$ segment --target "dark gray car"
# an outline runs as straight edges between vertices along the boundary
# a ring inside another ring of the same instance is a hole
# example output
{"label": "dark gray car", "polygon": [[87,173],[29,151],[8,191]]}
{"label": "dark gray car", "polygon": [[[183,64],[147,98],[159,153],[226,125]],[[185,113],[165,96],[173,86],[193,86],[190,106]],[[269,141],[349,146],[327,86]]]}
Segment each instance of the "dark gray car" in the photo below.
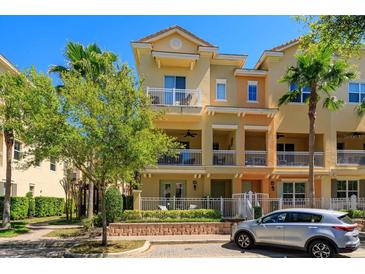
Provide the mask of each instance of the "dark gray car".
{"label": "dark gray car", "polygon": [[357,225],[353,223],[346,213],[342,212],[328,210],[314,209],[286,209],[275,211],[261,218],[255,220],[240,222],[232,227],[231,239],[242,249],[247,249],[255,245],[265,244],[291,247],[308,251],[311,256],[319,258],[324,258],[331,257],[337,253],[353,252],[360,246],[359,233],[357,229]]}

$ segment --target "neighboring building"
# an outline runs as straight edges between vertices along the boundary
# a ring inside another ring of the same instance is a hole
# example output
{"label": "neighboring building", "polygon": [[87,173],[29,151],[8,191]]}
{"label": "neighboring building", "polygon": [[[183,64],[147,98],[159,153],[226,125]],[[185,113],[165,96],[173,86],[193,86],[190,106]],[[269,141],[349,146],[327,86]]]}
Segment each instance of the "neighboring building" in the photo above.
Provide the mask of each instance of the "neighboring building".
{"label": "neighboring building", "polygon": [[[42,161],[38,167],[32,167],[26,170],[19,169],[19,160],[21,160],[22,151],[24,150],[24,145],[20,140],[16,140],[14,147],[12,180],[13,178],[12,187],[12,196],[23,196],[29,191],[33,192],[34,196],[41,196],[64,197],[64,192],[59,181],[63,178],[64,174],[63,164],[57,163],[53,161]],[[6,168],[6,148],[3,133],[0,131],[0,196],[4,196],[5,192]],[[18,71],[4,56],[0,55],[0,73],[7,71],[11,71],[18,74]]]}
{"label": "neighboring building", "polygon": [[[278,108],[278,99],[291,87],[278,81],[285,72],[289,65],[296,63],[295,56],[299,41],[294,40],[270,50],[264,51],[254,69],[244,69],[246,59],[245,55],[219,53],[217,47],[178,26],[174,26],[132,42],[132,46],[139,76],[156,109],[162,109],[166,111],[164,118],[156,122],[156,126],[165,130],[167,134],[175,137],[187,148],[180,152],[178,158],[166,157],[161,158],[157,167],[147,169],[142,177],[142,197],[231,197],[232,194],[250,191],[269,194],[269,197],[302,198],[307,196],[308,164],[308,129],[307,106],[303,103],[309,91],[304,89],[297,102]],[[358,117],[354,111],[354,107],[365,98],[365,79],[362,72],[361,80],[344,84],[337,92],[337,96],[347,101],[342,111],[333,113],[321,109],[320,102],[316,130],[315,180],[317,197],[349,197],[354,194],[365,198],[365,118]],[[360,71],[365,73],[365,54],[362,50],[360,59],[353,60]]]}

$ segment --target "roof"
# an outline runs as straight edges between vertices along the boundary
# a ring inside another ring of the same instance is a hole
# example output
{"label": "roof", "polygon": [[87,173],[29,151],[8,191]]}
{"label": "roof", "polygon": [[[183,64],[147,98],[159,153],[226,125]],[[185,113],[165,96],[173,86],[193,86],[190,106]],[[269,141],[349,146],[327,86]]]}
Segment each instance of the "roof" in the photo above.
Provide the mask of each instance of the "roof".
{"label": "roof", "polygon": [[329,210],[323,209],[305,208],[286,208],[288,209],[283,209],[275,211],[276,212],[300,212],[309,213],[326,214],[338,215],[342,215],[347,214],[344,212],[336,211],[328,209]]}
{"label": "roof", "polygon": [[19,70],[4,56],[0,54],[0,62],[2,63],[6,66],[11,70],[16,73],[19,73]]}
{"label": "roof", "polygon": [[292,46],[298,43],[300,39],[300,37],[298,37],[296,38],[281,44],[271,49],[271,51],[280,51]]}
{"label": "roof", "polygon": [[201,42],[202,44],[202,45],[210,47],[217,47],[212,44],[195,35],[189,31],[177,25],[174,25],[169,27],[152,34],[151,34],[140,39],[134,42],[146,42],[149,40],[159,36],[165,33],[175,29],[185,33],[186,34]]}

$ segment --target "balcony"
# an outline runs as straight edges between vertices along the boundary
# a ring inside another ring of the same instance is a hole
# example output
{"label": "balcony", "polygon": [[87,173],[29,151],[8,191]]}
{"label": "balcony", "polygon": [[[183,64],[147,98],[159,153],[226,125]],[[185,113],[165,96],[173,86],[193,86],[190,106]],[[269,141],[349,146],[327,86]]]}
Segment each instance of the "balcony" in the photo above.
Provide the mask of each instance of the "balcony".
{"label": "balcony", "polygon": [[365,165],[365,150],[337,150],[337,164],[340,165]]}
{"label": "balcony", "polygon": [[[308,152],[298,151],[290,152],[292,151],[278,151],[277,154],[277,166],[296,167],[305,167],[309,166],[309,154]],[[322,152],[315,152],[314,155],[314,166],[319,167],[323,167],[324,165],[324,153]]]}
{"label": "balcony", "polygon": [[265,151],[247,151],[246,149],[245,154],[245,166],[266,166],[267,164],[267,152]]}
{"label": "balcony", "polygon": [[232,166],[236,165],[236,150],[213,150],[213,165],[228,166]]}
{"label": "balcony", "polygon": [[187,149],[183,150],[178,151],[176,156],[164,156],[159,159],[158,162],[159,165],[165,165],[186,166],[200,166],[202,163],[202,150],[200,149]]}
{"label": "balcony", "polygon": [[147,91],[146,91],[148,95],[151,99],[151,105],[177,106],[201,106],[201,93],[199,89],[185,89],[157,88],[147,87]]}

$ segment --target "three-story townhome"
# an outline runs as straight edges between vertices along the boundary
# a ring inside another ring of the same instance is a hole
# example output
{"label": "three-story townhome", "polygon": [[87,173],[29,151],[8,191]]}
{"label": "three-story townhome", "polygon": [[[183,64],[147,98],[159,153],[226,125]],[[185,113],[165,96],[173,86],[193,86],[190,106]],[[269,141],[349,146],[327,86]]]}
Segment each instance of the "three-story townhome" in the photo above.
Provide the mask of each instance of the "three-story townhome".
{"label": "three-story townhome", "polygon": [[[273,198],[301,199],[308,196],[308,129],[307,106],[304,102],[310,91],[304,88],[301,95],[294,103],[278,108],[278,99],[292,87],[278,82],[290,64],[296,64],[295,55],[298,48],[298,41],[294,40],[273,49],[264,52],[253,69],[244,68],[247,55],[219,53],[219,48],[178,26],[173,26],[133,42],[132,46],[139,76],[154,107],[165,111],[163,118],[156,122],[156,126],[164,130],[168,135],[173,136],[184,145],[184,149],[180,150],[177,157],[161,157],[157,167],[147,168],[142,177],[142,197],[184,198],[219,197],[230,197],[234,194],[252,191]],[[338,198],[356,196],[365,197],[365,127],[364,118],[358,117],[354,111],[354,107],[365,98],[365,81],[362,77],[363,81],[347,83],[337,91],[338,96],[347,102],[343,110],[335,113],[319,109],[316,131],[315,158],[315,171],[316,197]],[[365,71],[364,51],[359,58],[353,60],[360,71]]]}

